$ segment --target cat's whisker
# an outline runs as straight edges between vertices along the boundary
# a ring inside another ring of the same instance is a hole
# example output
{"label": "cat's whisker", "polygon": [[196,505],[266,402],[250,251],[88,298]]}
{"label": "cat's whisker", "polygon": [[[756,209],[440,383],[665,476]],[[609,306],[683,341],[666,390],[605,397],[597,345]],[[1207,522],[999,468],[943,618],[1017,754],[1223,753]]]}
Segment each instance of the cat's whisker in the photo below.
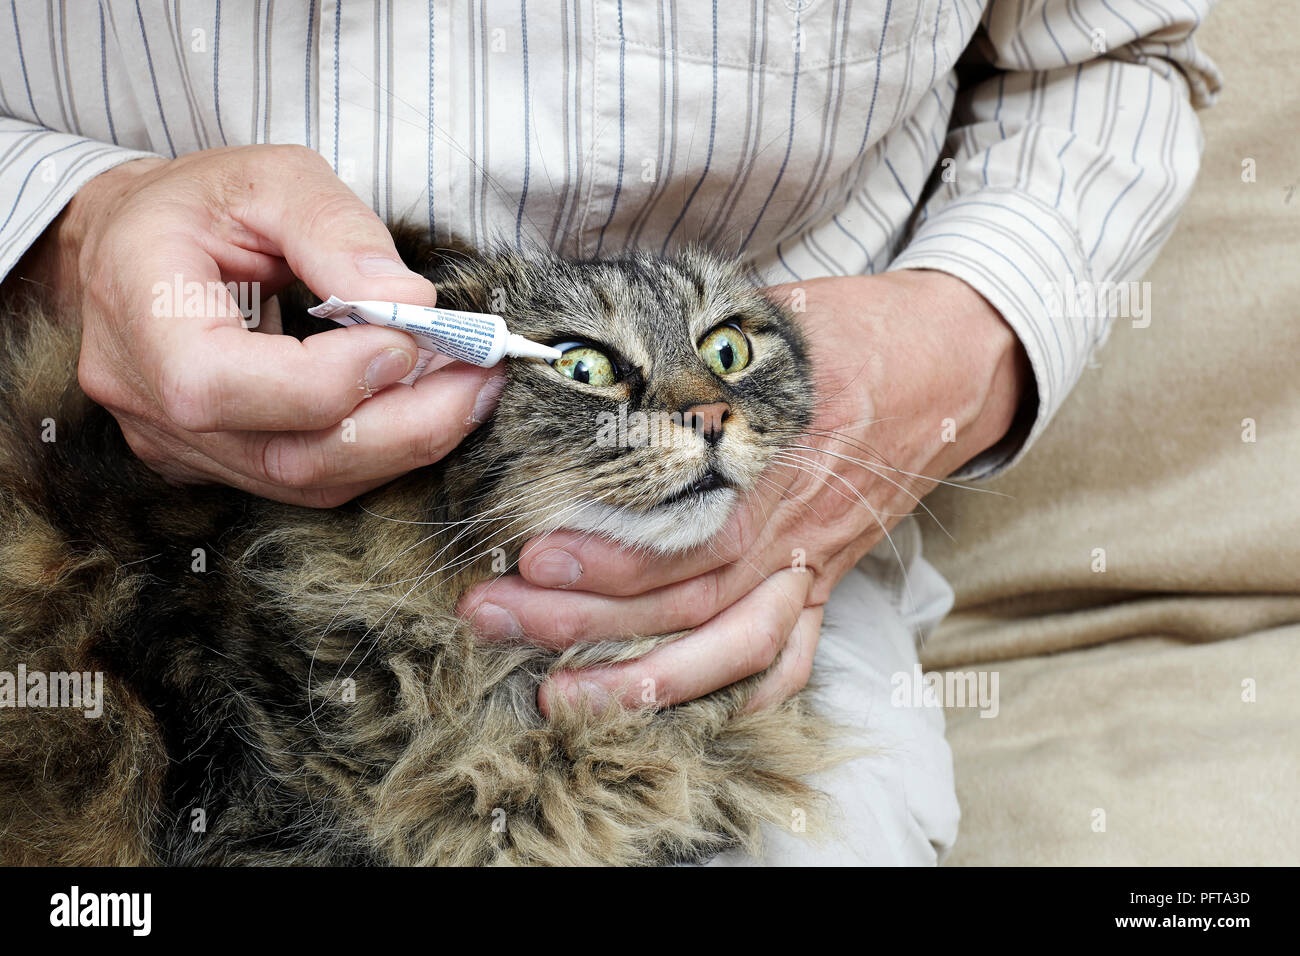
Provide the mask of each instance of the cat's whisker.
{"label": "cat's whisker", "polygon": [[[459,555],[448,563],[431,570],[431,566],[462,538],[471,531],[471,527],[464,527],[427,560],[423,568],[415,575],[394,581],[386,582],[385,586],[389,587],[409,581],[415,581],[412,590],[429,577],[464,565],[494,550],[490,547],[482,553],[468,556]],[[478,519],[479,524],[489,520],[500,521],[513,520],[543,511],[549,510],[553,506],[553,502],[546,502],[536,507],[519,512]]]}
{"label": "cat's whisker", "polygon": [[381,566],[373,571],[365,580],[350,592],[321,633],[321,638],[328,634],[334,623],[356,595],[367,589],[367,585],[389,567],[412,550],[419,547],[435,537],[435,534],[429,534],[413,543],[400,551]]}
{"label": "cat's whisker", "polygon": [[[891,416],[882,418],[866,418],[844,423],[841,426],[842,429],[849,429],[866,428],[878,424],[899,420],[899,416]],[[838,433],[835,431],[823,429],[822,431],[826,433]]]}
{"label": "cat's whisker", "polygon": [[[530,478],[514,485],[514,494],[491,507],[464,519],[443,523],[448,528],[464,526],[462,531],[447,544],[450,546],[463,537],[463,532],[467,532],[475,526],[495,521],[503,521],[525,516],[549,506],[545,504],[518,512],[510,513],[503,510],[511,507],[519,502],[543,492],[554,485],[556,479],[568,472],[587,467],[583,462]],[[463,503],[474,501],[484,496],[480,495],[465,499]],[[538,482],[545,482],[540,489],[531,487]]]}
{"label": "cat's whisker", "polygon": [[[813,513],[819,521],[825,522],[824,516],[809,502],[801,499],[791,493],[789,488],[781,485],[770,477],[760,473],[755,478],[755,482],[760,482],[774,491],[780,500],[795,502],[802,505]],[[757,486],[748,492],[745,497],[747,501],[756,498]],[[771,519],[771,513],[764,502],[764,515],[765,523]]]}
{"label": "cat's whisker", "polygon": [[[471,559],[459,554],[447,564],[430,571],[427,563],[425,569],[414,575],[385,582],[383,586],[388,587],[414,580],[419,580],[433,574],[437,574],[460,567],[467,563],[472,563]],[[481,523],[513,521],[552,509],[551,502],[529,509],[495,516],[490,519],[481,519]],[[433,555],[431,560],[436,560],[471,529],[466,528]],[[489,547],[487,554],[495,549]],[[484,555],[473,556],[474,560]]]}
{"label": "cat's whisker", "polygon": [[[791,457],[784,455],[777,455],[772,459],[775,464],[788,466],[813,478],[829,491],[852,503],[859,503],[856,499],[838,488],[829,484],[818,472],[811,470],[813,466],[828,472],[830,471],[812,460]],[[885,513],[886,517],[905,517],[908,515],[895,515],[891,513]]]}
{"label": "cat's whisker", "polygon": [[[422,575],[426,578],[466,566],[516,540],[537,530],[542,526],[542,522],[535,522],[526,529],[513,535],[502,542],[491,542],[484,544],[481,550],[476,553],[458,557],[448,564]],[[561,502],[552,501],[523,513],[525,515],[562,509],[556,515],[557,520],[561,515],[565,517],[600,499],[588,496],[573,496]]]}
{"label": "cat's whisker", "polygon": [[814,446],[799,444],[795,444],[790,447],[823,454],[860,467],[896,488],[904,494],[913,499],[946,535],[951,539],[953,537],[929,507],[923,502],[921,497],[900,483],[877,471],[874,465],[867,462]]}
{"label": "cat's whisker", "polygon": [[838,479],[851,489],[879,526],[893,553],[903,578],[904,590],[911,605],[916,607],[916,602],[910,584],[910,577],[900,552],[888,528],[882,520],[880,516],[859,490],[844,478],[830,468],[808,460],[807,465],[821,469],[829,476]]}
{"label": "cat's whisker", "polygon": [[[486,524],[495,521],[510,521],[533,514],[540,510],[544,510],[545,506],[491,516],[485,516],[452,523],[453,526],[468,525],[433,555],[434,559],[444,553],[462,537],[471,531],[473,525]],[[420,578],[424,571],[411,576],[382,581],[371,587],[366,586],[374,575],[367,579],[367,583],[357,587],[353,593],[369,590],[380,590]],[[439,536],[435,533],[427,536],[400,552],[404,554],[413,548]],[[380,570],[387,567],[392,561],[385,564]]]}
{"label": "cat's whisker", "polygon": [[809,430],[805,434],[832,438],[873,455],[878,459],[875,465],[902,475],[936,483],[940,485],[978,493],[1010,498],[1015,497],[1004,492],[908,471],[898,468],[887,463],[874,448],[856,442],[833,431],[817,430]]}
{"label": "cat's whisker", "polygon": [[341,615],[358,593],[385,570],[407,553],[432,539],[436,535],[430,534],[418,540],[396,554],[387,562],[368,576],[365,581],[352,590],[336,610],[330,620],[320,632],[316,645],[311,654],[308,666],[307,685],[310,689],[316,658],[321,645]]}
{"label": "cat's whisker", "polygon": [[884,466],[893,467],[891,462],[874,446],[864,440],[848,438],[837,431],[828,430],[808,429],[804,437],[817,437],[832,438],[871,456]]}
{"label": "cat's whisker", "polygon": [[[531,487],[534,483],[574,471],[591,468],[590,464],[584,461],[580,461],[571,465],[565,466],[512,484],[512,491],[521,492]],[[495,493],[495,491],[486,491],[461,499],[458,504],[465,505],[478,501]],[[484,478],[494,477],[494,465],[484,472]],[[587,449],[580,446],[574,450],[580,452]]]}
{"label": "cat's whisker", "polygon": [[[806,466],[818,469],[818,473],[824,472],[835,474],[840,481],[851,486],[859,498],[863,497],[861,491],[844,477],[827,466],[806,457],[800,457],[792,453],[787,452],[779,456],[774,456],[775,459],[790,464],[801,463]],[[882,510],[874,510],[875,514],[893,518],[901,518],[914,516],[918,512],[910,511],[898,513]],[[805,473],[816,476],[813,473],[805,470]],[[849,497],[841,493],[841,497]]]}

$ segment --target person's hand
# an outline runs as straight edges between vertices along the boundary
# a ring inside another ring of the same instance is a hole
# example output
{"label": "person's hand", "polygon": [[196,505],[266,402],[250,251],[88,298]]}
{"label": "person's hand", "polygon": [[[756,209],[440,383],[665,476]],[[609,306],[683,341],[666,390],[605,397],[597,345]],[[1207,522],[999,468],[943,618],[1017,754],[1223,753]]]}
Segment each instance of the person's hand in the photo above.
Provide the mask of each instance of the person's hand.
{"label": "person's hand", "polygon": [[693,699],[779,663],[760,683],[750,708],[787,698],[806,684],[820,632],[823,605],[837,582],[935,483],[1006,436],[1030,379],[1025,352],[1001,316],[977,293],[955,277],[932,271],[897,271],[873,277],[825,278],[767,290],[779,302],[801,289],[807,308],[802,315],[819,402],[814,421],[801,445],[780,456],[716,541],[680,556],[657,557],[584,534],[560,531],[530,541],[520,556],[520,572],[468,591],[460,606],[485,641],[517,636],[554,649],[582,641],[696,630],[634,661],[554,675],[538,695],[544,713],[557,692],[599,708],[610,696],[636,707],[650,696],[657,707]]}
{"label": "person's hand", "polygon": [[[341,327],[300,340],[281,334],[274,293],[298,275],[317,295],[435,304],[434,286],[402,265],[387,228],[313,150],[294,146],[253,146],[203,151],[171,160],[141,159],[115,167],[85,185],[15,271],[52,291],[65,314],[79,318],[84,330],[78,372],[83,391],[114,414],[132,450],[155,471],[175,482],[221,482],[281,501],[323,507],[339,504],[406,471],[440,459],[491,411],[504,380],[500,372],[455,364],[424,377],[413,386],[390,387],[411,372],[418,352],[411,336],[378,326]],[[253,329],[223,284],[260,283],[261,322]]]}

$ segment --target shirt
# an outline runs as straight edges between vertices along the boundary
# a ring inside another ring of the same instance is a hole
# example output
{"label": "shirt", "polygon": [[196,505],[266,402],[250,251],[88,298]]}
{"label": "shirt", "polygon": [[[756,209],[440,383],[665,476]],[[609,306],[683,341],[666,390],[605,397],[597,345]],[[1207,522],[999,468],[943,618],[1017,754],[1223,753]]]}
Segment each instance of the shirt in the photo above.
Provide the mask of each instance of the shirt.
{"label": "shirt", "polygon": [[538,244],[575,257],[614,254],[633,245],[664,251],[695,241],[743,258],[761,284],[910,267],[943,270],[971,284],[1003,315],[1025,347],[1038,391],[1032,427],[967,466],[965,477],[990,475],[1018,458],[1050,419],[1113,324],[1113,310],[1069,307],[1078,292],[1136,280],[1168,237],[1197,173],[1203,141],[1193,108],[1211,102],[1221,82],[1193,40],[1210,0],[581,0],[376,0],[12,0],[0,14],[0,275],[6,274],[85,181],[116,164],[150,153],[166,157],[217,146],[288,141],[313,146],[381,217],[424,223],[435,239]]}

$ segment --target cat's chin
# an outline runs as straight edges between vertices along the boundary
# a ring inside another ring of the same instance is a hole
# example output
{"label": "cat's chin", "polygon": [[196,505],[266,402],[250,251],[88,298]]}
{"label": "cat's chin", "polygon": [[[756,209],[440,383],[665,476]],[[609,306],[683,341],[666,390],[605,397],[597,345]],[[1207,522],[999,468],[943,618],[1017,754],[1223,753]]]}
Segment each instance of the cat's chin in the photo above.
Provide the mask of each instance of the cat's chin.
{"label": "cat's chin", "polygon": [[564,528],[603,535],[630,547],[641,547],[662,553],[682,552],[708,541],[722,529],[738,500],[738,493],[734,488],[720,487],[663,504],[646,511],[615,507],[601,503],[591,503],[564,520]]}

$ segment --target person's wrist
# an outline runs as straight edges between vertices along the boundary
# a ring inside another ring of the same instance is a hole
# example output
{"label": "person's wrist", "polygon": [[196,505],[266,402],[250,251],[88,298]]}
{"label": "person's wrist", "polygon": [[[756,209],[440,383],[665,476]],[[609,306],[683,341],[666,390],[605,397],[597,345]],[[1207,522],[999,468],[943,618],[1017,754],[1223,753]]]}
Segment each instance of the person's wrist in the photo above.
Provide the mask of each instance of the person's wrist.
{"label": "person's wrist", "polygon": [[117,165],[94,177],[83,185],[22,258],[6,280],[6,285],[19,282],[26,291],[39,291],[50,301],[59,306],[74,305],[79,295],[80,256],[95,223],[111,212],[134,187],[139,177],[168,162],[160,158],[145,157]]}
{"label": "person's wrist", "polygon": [[1022,342],[1000,312],[969,284],[950,274],[933,270],[904,270],[925,286],[927,294],[937,299],[938,314],[944,316],[948,328],[939,373],[951,389],[957,388],[961,407],[953,456],[962,464],[1001,442],[1010,432],[1033,385],[1032,370]]}
{"label": "person's wrist", "polygon": [[974,425],[969,431],[972,441],[968,460],[1001,442],[1013,427],[1032,381],[1032,371],[1026,351],[1018,336],[1002,315],[975,290],[963,283],[963,298],[971,300],[970,310],[959,314],[965,315],[971,326],[973,335],[982,339],[986,350],[984,367],[989,370],[983,401]]}
{"label": "person's wrist", "polygon": [[75,266],[94,228],[107,217],[138,187],[140,178],[168,162],[158,157],[144,157],[115,166],[93,178],[80,189],[57,219],[55,240],[60,248],[63,263],[70,261]]}

